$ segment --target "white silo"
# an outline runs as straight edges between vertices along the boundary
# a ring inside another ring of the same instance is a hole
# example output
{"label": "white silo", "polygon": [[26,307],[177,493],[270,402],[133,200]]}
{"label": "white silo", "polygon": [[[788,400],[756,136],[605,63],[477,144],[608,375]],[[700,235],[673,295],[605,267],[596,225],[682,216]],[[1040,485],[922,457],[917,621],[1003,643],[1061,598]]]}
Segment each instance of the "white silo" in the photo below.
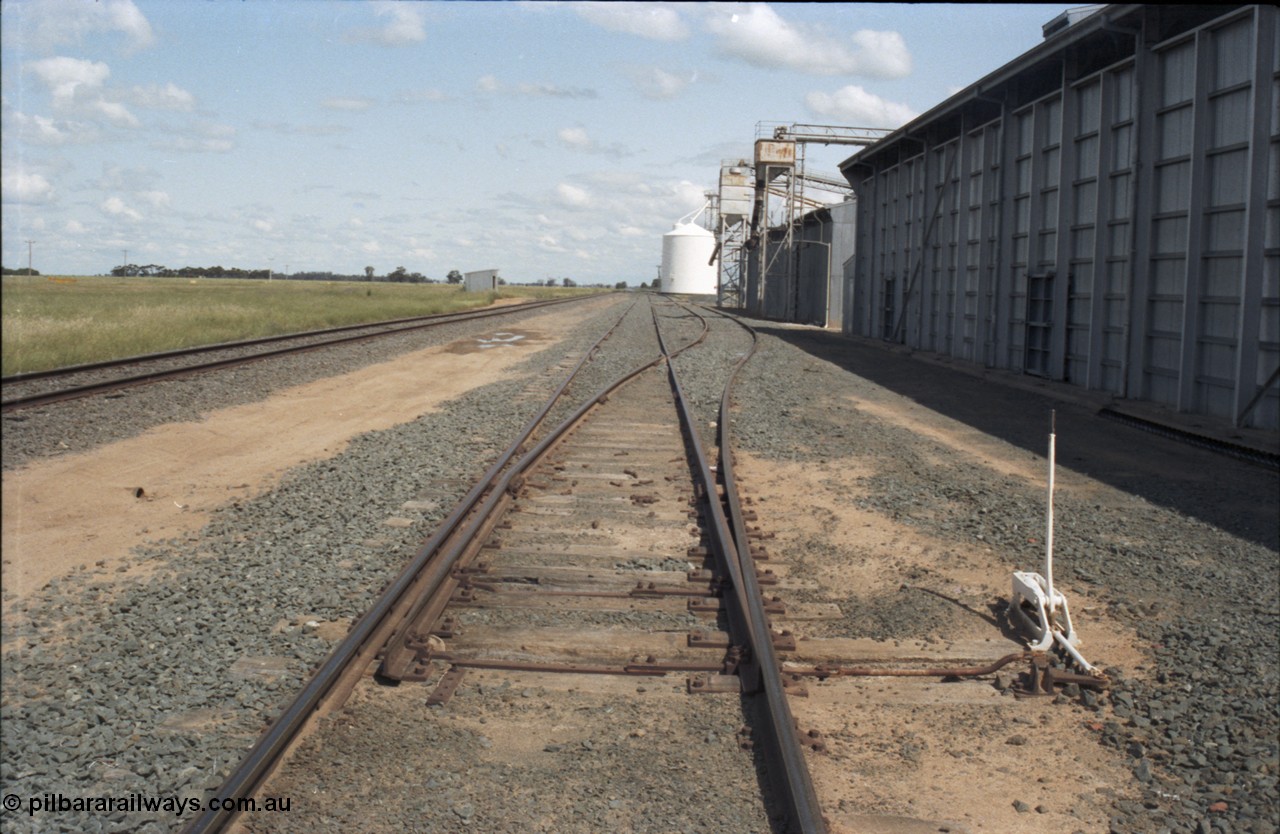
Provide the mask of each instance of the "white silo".
{"label": "white silo", "polygon": [[713,233],[694,223],[683,219],[674,225],[673,229],[664,235],[660,279],[660,292],[670,294],[715,295],[717,286],[717,268],[710,262],[716,245]]}

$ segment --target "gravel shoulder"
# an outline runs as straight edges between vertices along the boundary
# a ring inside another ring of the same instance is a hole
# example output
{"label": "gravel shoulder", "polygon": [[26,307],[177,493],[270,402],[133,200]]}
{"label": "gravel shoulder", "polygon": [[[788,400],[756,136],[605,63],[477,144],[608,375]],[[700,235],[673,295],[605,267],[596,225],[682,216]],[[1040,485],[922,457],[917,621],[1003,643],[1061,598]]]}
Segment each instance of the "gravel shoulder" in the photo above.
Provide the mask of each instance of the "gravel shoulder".
{"label": "gravel shoulder", "polygon": [[[1108,668],[1116,686],[1102,697],[1083,696],[1050,706],[1024,706],[998,684],[965,704],[963,683],[932,688],[828,680],[796,712],[832,738],[829,763],[815,765],[815,779],[841,796],[837,812],[853,831],[884,815],[939,820],[974,831],[1276,832],[1279,822],[1277,739],[1280,735],[1280,526],[1277,473],[1103,420],[1087,404],[977,378],[818,330],[761,324],[763,344],[738,393],[734,430],[744,478],[764,528],[778,537],[770,547],[806,585],[791,592],[811,605],[837,606],[841,616],[791,624],[803,640],[862,640],[940,657],[978,639],[998,646],[1010,571],[1039,569],[1043,560],[1045,455],[1050,411],[1056,409],[1059,454],[1055,567],[1091,661]],[[884,704],[873,723],[844,706],[859,699]],[[1042,771],[1026,763],[1042,756],[1053,763]]]}

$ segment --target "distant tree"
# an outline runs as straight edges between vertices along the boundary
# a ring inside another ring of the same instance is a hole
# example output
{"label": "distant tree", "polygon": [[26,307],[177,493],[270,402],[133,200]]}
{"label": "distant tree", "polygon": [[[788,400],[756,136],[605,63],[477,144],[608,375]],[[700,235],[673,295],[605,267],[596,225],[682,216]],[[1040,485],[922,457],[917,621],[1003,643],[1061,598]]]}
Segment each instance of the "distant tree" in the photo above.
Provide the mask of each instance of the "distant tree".
{"label": "distant tree", "polygon": [[408,279],[408,274],[406,268],[403,266],[399,266],[388,275],[388,280],[392,282],[406,282]]}
{"label": "distant tree", "polygon": [[545,286],[550,287],[555,287],[557,284],[557,278],[548,278],[545,283]]}
{"label": "distant tree", "polygon": [[507,283],[505,279],[501,277],[497,277],[497,284],[500,286],[505,286]]}
{"label": "distant tree", "polygon": [[564,287],[575,287],[578,285],[573,279],[565,277],[562,282]]}
{"label": "distant tree", "polygon": [[642,282],[640,286],[641,289],[648,289],[649,287],[648,283],[646,282]]}
{"label": "distant tree", "polygon": [[415,272],[409,274],[407,280],[411,283],[424,283],[427,279],[420,273],[415,271]]}
{"label": "distant tree", "polygon": [[372,281],[373,279],[375,268],[371,265],[364,268],[366,280]]}
{"label": "distant tree", "polygon": [[40,271],[29,268],[21,268],[13,269],[5,267],[0,267],[0,272],[4,275],[21,275],[36,276],[40,275]]}
{"label": "distant tree", "polygon": [[628,286],[626,281],[619,281],[614,285],[614,289],[623,290],[627,289]]}
{"label": "distant tree", "polygon": [[458,284],[462,283],[464,279],[462,274],[457,269],[449,271],[446,277],[447,283],[452,284]]}

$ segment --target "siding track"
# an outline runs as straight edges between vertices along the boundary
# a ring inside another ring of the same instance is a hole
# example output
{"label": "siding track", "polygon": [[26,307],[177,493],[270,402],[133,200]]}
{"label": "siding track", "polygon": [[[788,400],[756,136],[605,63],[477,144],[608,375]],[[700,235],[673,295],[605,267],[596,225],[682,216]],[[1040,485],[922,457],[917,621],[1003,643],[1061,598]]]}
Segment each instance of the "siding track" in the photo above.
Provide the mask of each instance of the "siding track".
{"label": "siding track", "polygon": [[545,301],[456,313],[440,314],[210,345],[15,375],[0,380],[8,397],[0,403],[0,411],[7,413],[100,394],[107,394],[131,387],[237,367],[254,362],[407,333],[444,324],[479,320],[579,300],[575,298]]}
{"label": "siding track", "polygon": [[[669,307],[653,313],[652,350],[627,372],[585,398],[568,379],[352,631],[221,788],[221,798],[290,793],[317,779],[314,745],[295,746],[316,716],[332,716],[315,743],[332,750],[351,742],[331,721],[350,727],[367,719],[373,728],[405,727],[373,751],[343,753],[347,779],[373,778],[385,793],[395,794],[398,777],[425,765],[384,753],[420,731],[481,705],[485,739],[507,739],[497,755],[506,763],[492,785],[468,771],[468,796],[487,800],[429,804],[419,810],[445,827],[459,815],[487,829],[528,816],[512,802],[538,789],[521,783],[519,775],[546,774],[546,755],[565,749],[558,737],[594,732],[566,765],[605,755],[608,771],[564,772],[565,785],[605,801],[604,807],[565,806],[532,830],[567,830],[586,821],[636,830],[677,830],[693,823],[745,830],[825,831],[778,669],[760,585],[745,526],[726,455],[711,459],[707,450],[728,446],[725,438],[702,439],[699,418],[683,392],[673,357],[696,346],[708,332],[704,316]],[[540,714],[467,702],[515,684],[522,692],[559,690]],[[697,758],[712,774],[700,784],[705,804],[694,809],[680,797],[690,788],[688,776],[671,783],[670,774],[688,765],[697,732],[703,735]],[[208,811],[186,830],[223,831],[234,819],[231,813]],[[609,717],[615,710],[628,715],[633,728],[619,736]],[[543,427],[563,415],[565,390],[580,404],[549,431]],[[243,817],[251,830],[270,830],[270,816]],[[450,749],[419,751],[429,759],[462,754]],[[722,380],[721,410],[727,415],[730,382]],[[623,315],[632,328],[648,303]],[[650,796],[645,802],[626,797],[626,785]],[[541,750],[527,750],[530,739],[546,740]],[[607,336],[584,357],[608,348]]]}

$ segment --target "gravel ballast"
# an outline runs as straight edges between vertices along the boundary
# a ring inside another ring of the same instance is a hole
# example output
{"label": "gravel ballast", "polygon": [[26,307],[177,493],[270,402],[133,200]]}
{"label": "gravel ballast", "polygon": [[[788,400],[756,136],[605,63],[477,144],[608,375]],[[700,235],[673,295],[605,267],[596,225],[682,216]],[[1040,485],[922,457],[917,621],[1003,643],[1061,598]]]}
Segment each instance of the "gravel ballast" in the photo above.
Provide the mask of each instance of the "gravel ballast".
{"label": "gravel ballast", "polygon": [[[1064,495],[1059,506],[1061,561],[1072,582],[1085,583],[1106,601],[1106,614],[1134,630],[1149,661],[1144,669],[1111,669],[1115,686],[1082,715],[1101,724],[1100,743],[1128,761],[1136,800],[1118,799],[1109,828],[1115,832],[1275,832],[1280,829],[1280,683],[1280,543],[1274,500],[1280,489],[1273,473],[1105,421],[1087,407],[976,380],[824,333],[752,322],[762,330],[760,351],[740,375],[733,429],[736,447],[766,460],[793,462],[852,459],[872,462],[860,507],[942,538],[984,542],[1025,566],[1040,558],[1026,533],[1043,525],[1043,491],[983,467],[972,467],[900,426],[858,413],[848,401],[885,387],[1024,449],[1042,453],[1048,410],[1058,409],[1059,463],[1128,494],[1123,506]],[[412,423],[359,437],[337,457],[293,469],[276,488],[257,498],[227,504],[200,533],[137,550],[129,561],[146,575],[119,579],[98,566],[62,577],[14,607],[5,624],[0,782],[13,795],[206,797],[294,690],[534,410],[573,361],[625,311],[628,298],[593,315],[566,340],[527,358],[521,380],[485,386]],[[317,354],[234,374],[40,410],[39,419],[5,420],[4,467],[93,447],[305,381],[350,370],[392,355],[368,344],[342,360]],[[687,392],[705,426],[717,419],[719,373],[742,355],[750,341],[735,325],[710,314],[713,339],[676,360]],[[956,607],[914,596],[907,606],[899,595],[876,601],[830,627],[834,637],[927,637],[921,621],[946,622]],[[27,815],[5,811],[5,831],[170,831],[180,823],[172,813]],[[655,351],[644,304],[637,306],[574,392],[577,399]],[[420,335],[407,350],[448,342],[470,332],[464,324]],[[476,814],[474,798],[450,780],[461,826]],[[699,326],[690,315],[659,316],[681,338],[693,338]],[[583,806],[609,810],[609,795]],[[832,545],[815,537],[814,552]]]}
{"label": "gravel ballast", "polygon": [[[1044,489],[976,466],[898,426],[860,414],[850,403],[883,386],[1022,448],[1043,453],[1050,411],[1056,409],[1060,466],[1078,470],[1129,493],[1120,506],[1062,494],[1057,501],[1058,559],[1073,582],[1086,583],[1107,602],[1106,614],[1135,630],[1150,661],[1146,670],[1108,669],[1116,684],[1095,713],[1102,722],[1101,741],[1126,756],[1141,800],[1119,800],[1110,824],[1112,832],[1276,832],[1280,826],[1280,749],[1280,526],[1275,507],[1280,488],[1272,471],[1110,423],[1082,405],[966,377],[832,335],[756,322],[765,334],[737,392],[736,447],[776,461],[855,460],[873,465],[860,506],[945,540],[982,542],[1030,567],[1043,560]],[[945,624],[959,609],[924,595],[900,595],[844,607],[857,614],[838,624],[838,635],[880,638],[928,636],[922,622]]]}

